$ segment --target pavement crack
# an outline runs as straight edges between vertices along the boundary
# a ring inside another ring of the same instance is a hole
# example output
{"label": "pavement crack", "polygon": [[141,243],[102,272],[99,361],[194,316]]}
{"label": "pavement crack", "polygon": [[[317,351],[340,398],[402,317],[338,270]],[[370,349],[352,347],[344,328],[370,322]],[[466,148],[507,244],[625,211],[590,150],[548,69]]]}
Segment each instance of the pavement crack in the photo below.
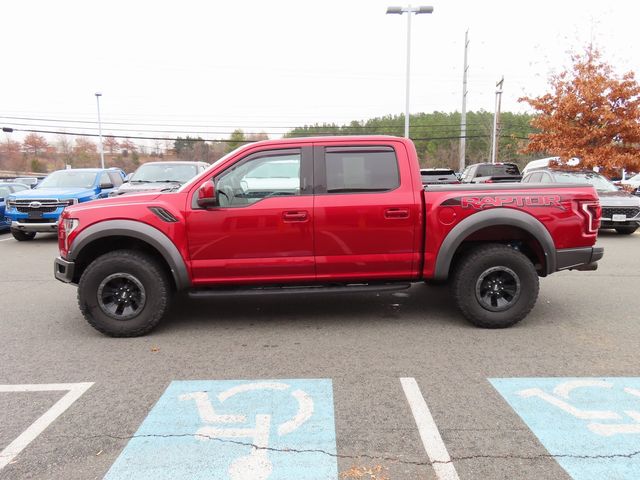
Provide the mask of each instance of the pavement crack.
{"label": "pavement crack", "polygon": [[460,456],[452,456],[447,460],[439,460],[421,461],[404,459],[397,456],[393,456],[362,454],[340,454],[319,449],[278,448],[258,445],[248,442],[226,438],[222,438],[201,434],[186,433],[178,434],[136,434],[128,436],[122,436],[107,434],[93,436],[84,438],[110,438],[116,440],[130,440],[136,438],[169,438],[194,437],[204,441],[216,441],[222,443],[237,445],[262,450],[283,453],[308,454],[323,454],[334,458],[352,460],[365,459],[373,461],[381,461],[414,466],[432,466],[438,464],[446,464],[457,462],[486,459],[491,460],[536,460],[569,458],[570,459],[601,460],[619,458],[632,458],[640,456],[640,450],[628,453],[600,455],[558,454],[544,453],[532,455],[502,454],[479,454]]}

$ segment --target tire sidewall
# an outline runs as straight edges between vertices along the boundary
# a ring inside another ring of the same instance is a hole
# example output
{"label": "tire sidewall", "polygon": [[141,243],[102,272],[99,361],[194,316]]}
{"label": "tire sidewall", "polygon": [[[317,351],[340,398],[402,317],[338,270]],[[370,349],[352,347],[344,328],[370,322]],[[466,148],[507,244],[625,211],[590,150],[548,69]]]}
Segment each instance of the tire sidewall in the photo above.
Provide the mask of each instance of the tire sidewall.
{"label": "tire sidewall", "polygon": [[[166,276],[153,260],[139,254],[122,251],[103,255],[90,264],[83,273],[80,279],[78,287],[78,300],[85,317],[92,326],[103,333],[112,336],[134,336],[141,335],[149,331],[160,321],[168,306],[167,284]],[[134,277],[141,283],[145,291],[146,298],[144,306],[137,315],[127,320],[118,320],[110,316],[103,311],[98,302],[98,289],[101,282],[110,275],[115,273],[125,273]]]}
{"label": "tire sidewall", "polygon": [[[503,328],[513,325],[526,316],[533,307],[536,301],[539,287],[537,274],[529,259],[522,254],[508,247],[488,250],[486,255],[470,255],[456,277],[454,284],[455,292],[458,305],[465,317],[475,325],[486,328]],[[520,283],[520,292],[518,298],[506,311],[490,311],[483,307],[476,295],[476,284],[481,275],[487,270],[498,266],[505,267],[513,271],[517,276]]]}

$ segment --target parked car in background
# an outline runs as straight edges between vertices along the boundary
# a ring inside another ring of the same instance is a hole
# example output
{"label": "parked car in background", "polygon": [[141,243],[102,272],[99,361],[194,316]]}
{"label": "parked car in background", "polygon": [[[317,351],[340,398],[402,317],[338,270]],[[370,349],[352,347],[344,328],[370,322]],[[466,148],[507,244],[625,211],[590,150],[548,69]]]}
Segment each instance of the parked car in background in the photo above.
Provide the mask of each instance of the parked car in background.
{"label": "parked car in background", "polygon": [[478,163],[467,166],[461,176],[461,183],[497,183],[520,182],[522,177],[518,165],[513,163]]}
{"label": "parked car in background", "polygon": [[12,193],[6,200],[6,208],[5,215],[11,222],[10,228],[13,235],[18,241],[32,240],[38,232],[56,232],[59,217],[66,206],[106,197],[115,188],[119,187],[124,181],[125,175],[122,170],[113,168],[107,169],[93,169],[71,169],[55,171],[50,174],[34,188]]}
{"label": "parked car in background", "polygon": [[209,164],[205,162],[185,161],[174,161],[170,162],[149,162],[142,165],[130,176],[127,181],[109,196],[116,196],[129,193],[140,192],[146,192],[154,190],[176,189],[209,167]]}
{"label": "parked car in background", "polygon": [[42,175],[44,176],[34,176],[22,177],[18,177],[13,180],[14,182],[26,185],[30,188],[34,188],[37,184],[43,180],[46,176]]}
{"label": "parked car in background", "polygon": [[443,168],[426,168],[420,170],[422,182],[423,185],[430,184],[457,184],[461,183],[455,172],[451,169]]}
{"label": "parked car in background", "polygon": [[590,170],[568,170],[540,169],[531,171],[522,179],[522,183],[558,183],[562,184],[573,183],[583,184],[587,183],[593,185],[597,191],[602,209],[600,229],[614,229],[621,234],[633,234],[640,225],[640,198],[620,189],[603,176]]}
{"label": "parked car in background", "polygon": [[0,184],[0,231],[6,230],[10,228],[11,220],[5,217],[6,200],[11,194],[25,190],[29,190],[29,186],[19,183],[8,183],[4,182]]}
{"label": "parked car in background", "polygon": [[640,173],[639,173],[625,180],[621,180],[620,183],[623,186],[629,187],[632,191],[638,193],[638,190],[640,186]]}

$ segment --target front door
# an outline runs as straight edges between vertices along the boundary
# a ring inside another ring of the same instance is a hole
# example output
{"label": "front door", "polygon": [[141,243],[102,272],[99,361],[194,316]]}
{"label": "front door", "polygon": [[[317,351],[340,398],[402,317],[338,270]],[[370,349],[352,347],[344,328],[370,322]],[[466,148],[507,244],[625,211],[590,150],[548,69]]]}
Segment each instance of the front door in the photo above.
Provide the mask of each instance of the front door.
{"label": "front door", "polygon": [[194,285],[215,284],[265,284],[307,282],[315,280],[315,265],[313,251],[312,147],[256,152],[236,162],[213,179],[215,186],[218,206],[207,209],[192,208],[187,220],[190,256]]}

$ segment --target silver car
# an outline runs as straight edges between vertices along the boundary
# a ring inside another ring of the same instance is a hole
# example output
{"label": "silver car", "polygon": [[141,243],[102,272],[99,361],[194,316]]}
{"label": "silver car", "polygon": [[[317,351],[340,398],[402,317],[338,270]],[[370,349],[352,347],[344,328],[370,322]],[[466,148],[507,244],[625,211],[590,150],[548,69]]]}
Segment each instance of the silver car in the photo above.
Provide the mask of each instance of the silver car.
{"label": "silver car", "polygon": [[522,180],[523,183],[572,183],[583,184],[587,183],[593,185],[597,191],[602,209],[601,229],[615,229],[618,233],[628,235],[634,233],[640,225],[640,198],[620,189],[602,175],[589,170],[575,170],[536,169],[528,172]]}

